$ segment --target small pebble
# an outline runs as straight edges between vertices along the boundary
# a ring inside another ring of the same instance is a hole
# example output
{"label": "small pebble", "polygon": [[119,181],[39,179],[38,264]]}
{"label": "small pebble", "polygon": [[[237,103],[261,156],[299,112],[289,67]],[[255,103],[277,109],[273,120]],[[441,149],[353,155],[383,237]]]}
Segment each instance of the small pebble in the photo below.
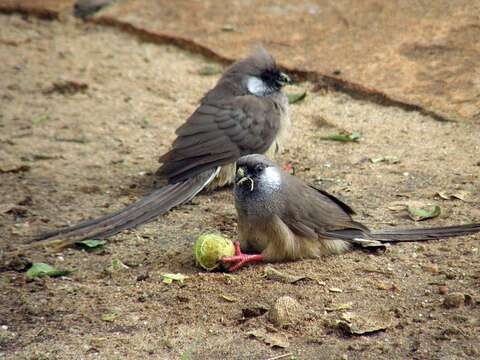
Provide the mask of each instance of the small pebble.
{"label": "small pebble", "polygon": [[268,317],[270,321],[274,324],[278,326],[283,326],[288,324],[292,324],[297,322],[301,319],[303,312],[302,306],[294,299],[288,296],[284,296],[277,299],[275,303],[268,313]]}
{"label": "small pebble", "polygon": [[447,294],[449,289],[448,288],[447,286],[439,286],[438,290],[439,294],[445,295]]}
{"label": "small pebble", "polygon": [[437,264],[428,264],[423,266],[424,270],[433,274],[435,274],[439,273],[439,268]]}
{"label": "small pebble", "polygon": [[465,297],[464,294],[458,292],[454,292],[445,296],[443,304],[446,308],[458,308],[463,305],[465,301]]}
{"label": "small pebble", "polygon": [[137,276],[136,280],[139,281],[144,281],[148,279],[150,277],[148,272],[144,272],[146,273],[142,273]]}

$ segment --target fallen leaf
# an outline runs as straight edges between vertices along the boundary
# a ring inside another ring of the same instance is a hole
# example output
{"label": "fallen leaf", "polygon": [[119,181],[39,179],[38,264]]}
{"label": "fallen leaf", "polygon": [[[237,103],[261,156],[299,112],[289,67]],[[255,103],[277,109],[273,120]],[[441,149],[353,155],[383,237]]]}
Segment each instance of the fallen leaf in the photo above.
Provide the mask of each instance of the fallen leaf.
{"label": "fallen leaf", "polygon": [[300,93],[291,93],[287,94],[289,104],[294,104],[303,101],[306,97],[307,93],[308,92],[304,91]]}
{"label": "fallen leaf", "polygon": [[422,208],[417,208],[412,206],[408,206],[407,209],[409,215],[412,220],[416,221],[420,221],[436,217],[440,215],[441,211],[440,207],[437,205],[429,205],[431,206],[426,206]]}
{"label": "fallen leaf", "polygon": [[10,211],[17,206],[16,204],[12,203],[2,203],[4,204],[0,204],[0,214],[8,213]]}
{"label": "fallen leaf", "polygon": [[198,70],[198,74],[203,76],[207,76],[216,75],[222,73],[222,69],[217,66],[211,65],[206,65]]}
{"label": "fallen leaf", "polygon": [[5,165],[0,165],[0,173],[12,173],[25,172],[30,170],[30,166],[25,164],[9,164]]}
{"label": "fallen leaf", "polygon": [[331,134],[321,138],[321,139],[328,140],[343,142],[356,142],[361,138],[361,134],[357,132],[353,132],[351,133],[345,133]]}
{"label": "fallen leaf", "polygon": [[104,240],[88,239],[90,240],[84,240],[76,243],[78,244],[89,249],[97,249],[103,247],[106,243],[106,241]]}
{"label": "fallen leaf", "polygon": [[50,265],[45,263],[34,263],[26,273],[26,277],[30,279],[47,276],[51,277],[55,277],[64,276],[69,274],[73,272],[74,270],[65,269],[61,270],[57,269]]}
{"label": "fallen leaf", "polygon": [[129,269],[129,267],[123,263],[123,262],[118,259],[112,259],[111,266],[113,270],[116,270]]}
{"label": "fallen leaf", "polygon": [[370,319],[358,316],[352,313],[346,313],[341,316],[342,320],[337,320],[336,325],[341,330],[345,333],[349,335],[365,335],[377,332],[386,330],[390,326],[390,322],[383,319]]}
{"label": "fallen leaf", "polygon": [[22,162],[23,161],[29,161],[31,162],[43,160],[52,160],[62,158],[62,156],[56,155],[51,155],[53,156],[42,154],[28,154],[21,157]]}
{"label": "fallen leaf", "polygon": [[112,259],[111,264],[107,267],[104,270],[104,274],[107,275],[111,275],[116,272],[123,270],[129,269],[130,268],[118,259]]}
{"label": "fallen leaf", "polygon": [[374,164],[380,163],[383,162],[390,164],[395,164],[400,162],[400,160],[398,157],[394,156],[380,156],[382,157],[374,158],[370,158],[370,161]]}
{"label": "fallen leaf", "polygon": [[357,271],[363,271],[369,273],[376,273],[385,275],[389,277],[390,277],[394,274],[393,270],[389,269],[384,269],[366,268],[361,268],[356,270]]}
{"label": "fallen leaf", "polygon": [[112,312],[102,315],[101,319],[104,321],[108,322],[112,322],[120,315],[119,311],[115,310],[110,311]]}
{"label": "fallen leaf", "polygon": [[328,289],[330,292],[339,293],[343,292],[343,290],[339,288],[333,287]]}
{"label": "fallen leaf", "polygon": [[222,26],[221,30],[225,32],[232,32],[236,31],[235,27],[231,25],[226,25]]}
{"label": "fallen leaf", "polygon": [[326,311],[329,312],[346,310],[350,310],[352,307],[352,303],[345,303],[341,304],[335,304],[332,306],[325,308]]}
{"label": "fallen leaf", "polygon": [[376,285],[377,288],[381,290],[394,291],[398,290],[398,288],[394,283],[378,282]]}
{"label": "fallen leaf", "polygon": [[451,193],[443,191],[440,191],[436,193],[436,195],[445,200],[449,200],[456,199],[461,200],[466,202],[469,200],[467,200],[470,195],[470,193],[466,191],[462,190],[460,190],[455,192]]}
{"label": "fallen leaf", "polygon": [[68,142],[72,143],[85,144],[89,142],[89,141],[86,137],[82,136],[83,137],[75,138],[69,138],[55,137],[55,141],[62,142]]}
{"label": "fallen leaf", "polygon": [[290,344],[285,336],[279,333],[268,333],[263,329],[257,329],[255,330],[249,331],[247,334],[248,336],[256,338],[261,341],[272,347],[276,347],[285,348],[289,347]]}
{"label": "fallen leaf", "polygon": [[389,210],[396,212],[402,211],[406,209],[407,207],[407,205],[403,204],[399,204],[397,205],[393,205],[388,207]]}
{"label": "fallen leaf", "polygon": [[179,281],[177,282],[183,283],[185,279],[189,278],[188,277],[180,273],[173,274],[171,273],[166,273],[161,275],[164,283],[169,284],[170,284],[174,281]]}
{"label": "fallen leaf", "polygon": [[221,299],[222,297],[225,301],[230,302],[237,302],[238,300],[238,299],[232,296],[225,295],[221,295]]}
{"label": "fallen leaf", "polygon": [[307,276],[303,275],[293,275],[281,272],[269,266],[270,267],[266,267],[264,271],[264,275],[267,279],[292,284],[304,279],[307,279]]}

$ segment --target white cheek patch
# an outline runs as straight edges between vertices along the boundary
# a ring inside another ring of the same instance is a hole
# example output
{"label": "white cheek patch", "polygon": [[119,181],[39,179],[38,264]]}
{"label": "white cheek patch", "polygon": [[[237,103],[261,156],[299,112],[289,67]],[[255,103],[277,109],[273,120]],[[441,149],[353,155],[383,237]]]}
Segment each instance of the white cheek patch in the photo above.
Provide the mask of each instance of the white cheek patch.
{"label": "white cheek patch", "polygon": [[257,96],[264,96],[267,90],[267,86],[266,85],[262,80],[257,77],[252,76],[248,78],[247,83],[247,87],[249,92]]}
{"label": "white cheek patch", "polygon": [[276,191],[281,188],[280,187],[282,182],[281,179],[281,175],[279,171],[274,167],[267,167],[262,175],[261,181],[262,187],[264,191]]}

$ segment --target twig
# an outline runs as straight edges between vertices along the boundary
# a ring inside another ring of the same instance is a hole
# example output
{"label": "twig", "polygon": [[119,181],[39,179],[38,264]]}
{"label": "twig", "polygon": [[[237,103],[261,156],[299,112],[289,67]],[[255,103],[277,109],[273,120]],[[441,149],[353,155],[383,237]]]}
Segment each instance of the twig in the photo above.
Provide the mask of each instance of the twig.
{"label": "twig", "polygon": [[291,353],[287,353],[283,354],[276,356],[266,359],[267,360],[275,360],[283,358],[289,356],[294,355]]}

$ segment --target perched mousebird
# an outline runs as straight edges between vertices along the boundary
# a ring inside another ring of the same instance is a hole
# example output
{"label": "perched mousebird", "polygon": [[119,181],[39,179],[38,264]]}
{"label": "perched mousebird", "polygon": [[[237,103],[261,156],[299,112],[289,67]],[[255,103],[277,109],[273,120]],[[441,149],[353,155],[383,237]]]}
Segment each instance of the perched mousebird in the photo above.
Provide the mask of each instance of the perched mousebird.
{"label": "perched mousebird", "polygon": [[227,69],[214,88],[203,97],[199,106],[195,111],[176,132],[177,136],[170,150],[159,159],[162,164],[157,173],[161,177],[168,180],[168,184],[133,204],[115,213],[70,227],[64,228],[43,235],[34,240],[61,240],[61,246],[66,246],[87,238],[103,238],[114,235],[124,229],[132,228],[149,221],[175,207],[191,199],[204,188],[214,189],[232,183],[235,175],[235,163],[241,156],[254,153],[267,153],[273,156],[279,148],[282,135],[287,131],[290,125],[288,114],[288,99],[280,89],[291,80],[277,68],[275,61],[264,49],[259,49],[249,57],[236,62]]}
{"label": "perched mousebird", "polygon": [[[238,216],[239,242],[235,243],[236,255],[222,260],[225,264],[234,264],[228,269],[233,272],[248,263],[263,261],[270,262],[314,258],[324,255],[344,253],[355,244],[360,245],[371,242],[395,242],[427,240],[445,238],[480,232],[480,224],[469,224],[445,227],[414,229],[394,229],[371,231],[364,225],[351,219],[354,212],[350,207],[330,194],[307,184],[300,179],[283,171],[263,155],[255,154],[242,157],[237,162],[238,168],[235,180],[235,204]],[[260,254],[243,254],[241,250],[251,250]]]}

